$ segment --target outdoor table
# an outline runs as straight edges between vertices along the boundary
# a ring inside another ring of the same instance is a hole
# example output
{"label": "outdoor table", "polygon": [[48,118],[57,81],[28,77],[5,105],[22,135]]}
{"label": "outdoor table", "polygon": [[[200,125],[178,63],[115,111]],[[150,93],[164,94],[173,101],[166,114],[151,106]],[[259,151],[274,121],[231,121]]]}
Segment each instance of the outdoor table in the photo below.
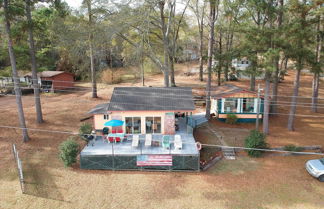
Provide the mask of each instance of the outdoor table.
{"label": "outdoor table", "polygon": [[114,138],[115,144],[116,142],[115,138],[118,137],[120,137],[122,141],[123,138],[124,140],[125,134],[126,133],[112,133],[108,134],[107,138],[112,137]]}

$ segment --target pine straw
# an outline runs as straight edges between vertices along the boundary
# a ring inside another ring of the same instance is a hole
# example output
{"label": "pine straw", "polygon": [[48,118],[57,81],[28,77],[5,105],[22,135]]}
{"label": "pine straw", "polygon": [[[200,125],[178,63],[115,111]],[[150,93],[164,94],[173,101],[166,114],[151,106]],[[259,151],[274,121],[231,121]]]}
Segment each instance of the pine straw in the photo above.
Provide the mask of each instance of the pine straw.
{"label": "pine straw", "polygon": [[[0,129],[0,208],[118,208],[245,208],[289,208],[322,208],[324,204],[323,196],[324,192],[323,184],[314,179],[304,170],[304,162],[317,156],[307,156],[271,157],[256,159],[252,159],[245,157],[240,158],[240,162],[224,161],[218,171],[216,167],[205,173],[138,172],[124,171],[96,171],[80,170],[76,164],[73,168],[64,168],[62,164],[57,157],[57,146],[69,135],[49,133],[30,132],[31,141],[27,143],[22,143],[20,130],[8,129]],[[79,119],[84,117],[84,113],[97,104],[101,103],[109,98],[109,93],[98,99],[92,100],[89,95],[80,92],[68,94],[59,94],[47,99],[42,100],[45,121],[42,125],[35,124],[35,116],[32,98],[24,98],[24,104],[28,127],[33,128],[70,131],[77,132],[80,123]],[[267,140],[273,146],[282,146],[288,144],[294,144],[299,146],[316,144],[324,146],[324,118],[296,118],[296,132],[288,132],[286,128],[287,117],[283,116],[271,117],[270,124],[270,135]],[[0,115],[1,125],[7,125],[18,126],[16,109],[14,97],[2,97],[0,101],[1,108],[5,108]],[[16,143],[22,158],[27,185],[27,195],[21,195],[11,150],[11,143]],[[177,80],[179,85],[194,85],[203,88],[204,84],[197,81],[197,77],[182,77]],[[311,76],[302,76],[301,94],[308,96],[311,90]],[[291,91],[293,74],[280,86],[280,92],[284,92],[288,95]],[[148,79],[148,85],[162,85],[161,75],[156,75]],[[239,128],[253,128],[252,124],[240,124]],[[310,114],[306,108],[298,108],[299,113]],[[234,82],[243,86],[248,86],[248,81]],[[80,97],[89,102],[78,102]],[[110,93],[113,86],[109,86],[106,91]],[[289,107],[282,107],[279,111],[285,111]],[[100,89],[99,96],[105,91]],[[125,85],[141,85],[139,84],[124,84]],[[320,96],[324,93],[321,89]]]}

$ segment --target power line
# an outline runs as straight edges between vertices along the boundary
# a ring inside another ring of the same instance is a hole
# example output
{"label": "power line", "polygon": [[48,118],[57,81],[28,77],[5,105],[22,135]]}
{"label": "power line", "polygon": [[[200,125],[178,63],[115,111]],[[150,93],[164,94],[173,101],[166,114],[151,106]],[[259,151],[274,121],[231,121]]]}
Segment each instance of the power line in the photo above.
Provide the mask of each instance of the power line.
{"label": "power line", "polygon": [[65,134],[78,135],[78,133],[76,133],[68,131],[64,131],[48,130],[41,129],[29,128],[25,128],[14,126],[5,126],[1,125],[0,128],[16,129],[21,129],[35,131],[39,132],[43,132],[56,133]]}
{"label": "power line", "polygon": [[[51,81],[61,83],[78,83],[91,84],[91,82],[72,81],[58,80],[43,80],[46,81]],[[308,98],[310,99],[314,97],[297,96],[293,96],[283,95],[282,96],[278,94],[278,95],[269,94],[268,96],[286,97],[293,97],[304,98]],[[1,78],[7,78],[12,79],[16,78],[17,79],[21,79],[18,77],[0,77]],[[207,92],[207,90],[203,89],[195,89],[195,91],[200,91]],[[97,83],[97,85],[108,85],[105,83]],[[321,100],[322,98],[324,101],[324,97],[316,97],[316,98]],[[28,80],[35,80],[39,81],[39,79],[32,79],[32,78]],[[80,88],[88,88],[88,87],[77,87]],[[190,90],[182,90],[185,91],[192,91]],[[212,92],[215,90],[209,90]],[[168,87],[171,88],[175,88],[173,87]],[[62,86],[60,87],[64,87],[66,86]],[[264,94],[261,95],[264,96]],[[70,87],[73,88],[75,87]],[[163,88],[162,86],[161,88]],[[19,81],[20,83],[20,80]]]}
{"label": "power line", "polygon": [[[251,150],[269,152],[276,152],[285,153],[300,154],[315,155],[319,155],[324,156],[324,153],[306,152],[299,152],[282,150],[272,149],[253,148],[249,148],[236,146],[227,146],[215,144],[200,144],[203,146],[210,147],[227,148],[245,150]],[[79,135],[80,134],[66,131],[64,131],[46,130],[40,129],[27,128],[23,128],[12,126],[0,126],[0,127],[4,128],[23,129],[28,129],[33,131],[37,131],[53,133],[58,133],[75,135]],[[194,145],[196,145],[196,143],[189,143],[183,142],[183,144]]]}

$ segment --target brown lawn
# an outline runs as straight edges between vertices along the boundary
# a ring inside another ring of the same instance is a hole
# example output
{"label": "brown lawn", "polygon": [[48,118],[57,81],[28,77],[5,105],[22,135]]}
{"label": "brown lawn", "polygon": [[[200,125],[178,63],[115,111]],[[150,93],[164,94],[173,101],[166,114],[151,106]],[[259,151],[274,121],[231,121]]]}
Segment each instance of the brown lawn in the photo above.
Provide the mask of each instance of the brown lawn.
{"label": "brown lawn", "polygon": [[[76,164],[73,168],[65,168],[57,157],[57,146],[69,136],[64,134],[30,131],[31,142],[22,143],[20,130],[0,128],[0,208],[102,208],[224,208],[228,209],[245,208],[249,209],[258,208],[283,208],[287,209],[310,208],[324,208],[324,189],[323,184],[312,178],[304,169],[305,160],[317,158],[316,156],[267,157],[256,159],[252,159],[243,155],[234,161],[222,161],[207,172],[201,173],[138,172],[123,171],[92,171],[80,170]],[[43,96],[42,101],[44,116],[46,123],[39,125],[35,124],[35,114],[33,104],[33,98],[27,96],[23,99],[28,127],[46,130],[53,130],[77,132],[80,125],[80,120],[91,107],[108,99],[114,86],[140,85],[139,81],[114,85],[100,85],[99,94],[101,98],[91,100],[89,90],[82,92],[69,92],[51,95]],[[272,116],[270,122],[270,135],[267,139],[271,146],[279,146],[288,144],[303,145],[324,145],[324,112],[322,108],[319,114],[314,114],[309,111],[310,107],[298,107],[298,114],[311,115],[320,117],[296,117],[296,132],[288,132],[286,127],[287,123],[287,115]],[[0,97],[0,125],[13,126],[18,126],[17,115],[14,96]],[[16,143],[23,161],[24,172],[26,179],[26,194],[21,194],[11,150],[11,143]],[[188,77],[181,74],[190,67],[177,65],[177,80],[179,86],[192,86],[201,90],[205,85],[199,82],[196,76]],[[301,95],[309,97],[311,90],[311,75],[303,75],[301,79]],[[292,88],[293,72],[280,85],[280,94],[284,96],[290,96]],[[215,125],[227,128],[241,128],[252,129],[255,124],[243,124],[231,126],[215,121]],[[162,85],[161,75],[155,75],[147,79],[147,85],[158,86]],[[279,109],[281,114],[287,114],[289,106],[280,104]],[[241,86],[248,86],[248,81],[242,81],[234,83]],[[289,101],[289,97],[280,97],[280,103]],[[299,102],[309,103],[311,99],[304,99]],[[320,97],[324,97],[323,87],[320,92]],[[88,85],[79,84],[84,87]]]}

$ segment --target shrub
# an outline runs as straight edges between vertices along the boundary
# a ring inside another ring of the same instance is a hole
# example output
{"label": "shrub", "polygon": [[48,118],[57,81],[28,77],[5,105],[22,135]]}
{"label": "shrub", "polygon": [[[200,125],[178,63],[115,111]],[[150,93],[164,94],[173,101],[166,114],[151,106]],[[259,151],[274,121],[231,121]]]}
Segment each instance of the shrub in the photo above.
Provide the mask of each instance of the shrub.
{"label": "shrub", "polygon": [[72,138],[68,138],[67,140],[62,142],[59,146],[59,156],[60,158],[63,162],[66,167],[71,165],[76,162],[76,158],[78,154],[79,150],[79,146],[77,142],[73,139]]}
{"label": "shrub", "polygon": [[237,124],[238,119],[236,115],[234,114],[227,114],[227,117],[225,122],[228,124]]}
{"label": "shrub", "polygon": [[[252,130],[249,135],[249,136],[246,137],[245,142],[245,147],[248,148],[256,148],[263,149],[268,148],[268,146],[265,140],[265,135],[262,133],[256,130]],[[252,157],[259,157],[262,155],[262,151],[256,150],[247,150],[248,155]]]}
{"label": "shrub", "polygon": [[89,134],[91,134],[92,130],[92,128],[91,124],[87,123],[83,123],[80,127],[79,132],[80,135]]}
{"label": "shrub", "polygon": [[284,147],[285,152],[286,151],[290,151],[297,152],[303,151],[303,149],[304,148],[293,145],[287,145],[285,146]]}

